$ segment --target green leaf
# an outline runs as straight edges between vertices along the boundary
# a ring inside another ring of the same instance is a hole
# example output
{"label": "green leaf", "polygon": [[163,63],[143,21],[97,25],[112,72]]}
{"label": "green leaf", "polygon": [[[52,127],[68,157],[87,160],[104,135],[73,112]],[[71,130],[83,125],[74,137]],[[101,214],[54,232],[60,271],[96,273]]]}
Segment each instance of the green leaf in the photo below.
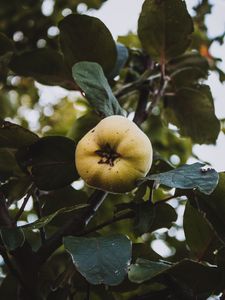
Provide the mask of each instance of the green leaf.
{"label": "green leaf", "polygon": [[72,70],[73,74],[73,77],[76,82],[84,92],[86,97],[93,108],[103,116],[118,115],[124,115],[123,110],[120,106],[111,89],[100,65],[96,63],[92,62],[79,62],[74,65]]}
{"label": "green leaf", "polygon": [[187,189],[197,189],[201,192],[208,195],[212,193],[216,187],[218,183],[219,177],[218,173],[212,168],[208,167],[201,163],[193,163],[195,164],[188,165],[186,164],[180,167],[167,172],[157,174],[153,174],[143,179],[144,180],[152,180],[156,181],[156,183],[165,185],[172,188]]}
{"label": "green leaf", "polygon": [[[7,199],[9,204],[11,204],[16,201],[20,200],[23,196],[25,196],[31,184],[31,179],[27,176],[20,176],[22,177],[15,178],[11,178],[4,184],[0,186],[0,192],[1,190]],[[1,149],[0,151],[1,153]]]}
{"label": "green leaf", "polygon": [[164,271],[170,268],[171,266],[170,264],[166,264],[162,262],[156,262],[150,261],[146,259],[138,258],[136,261],[136,263],[131,265],[129,269],[128,275],[129,279],[131,282],[140,283],[147,281],[160,274]]}
{"label": "green leaf", "polygon": [[130,281],[137,283],[141,283],[152,279],[156,277],[160,278],[161,275],[167,274],[173,277],[179,282],[184,284],[190,288],[197,294],[205,293],[209,292],[213,293],[217,289],[219,288],[221,283],[222,275],[218,267],[210,266],[187,259],[185,259],[175,264],[168,264],[161,262],[154,262],[144,259],[138,259],[135,264],[131,265],[128,275]]}
{"label": "green leaf", "polygon": [[118,285],[122,282],[127,273],[127,269],[130,263],[131,259],[131,242],[126,236],[120,235],[111,235],[113,236],[99,237],[92,237],[88,238],[82,237],[72,237],[72,236],[64,238],[64,245],[67,251],[71,254],[74,263],[77,269],[86,279],[86,280],[92,284]]}
{"label": "green leaf", "polygon": [[74,123],[67,135],[67,136],[75,141],[75,144],[77,144],[86,133],[97,125],[101,120],[101,119],[95,112],[91,111],[77,119]]}
{"label": "green leaf", "polygon": [[[53,214],[57,211],[63,208],[68,208],[74,206],[75,204],[78,205],[86,204],[88,201],[88,197],[87,195],[84,191],[80,190],[76,190],[71,186],[70,185],[63,188],[59,189],[40,195],[40,201],[45,204],[44,205],[42,210],[43,216],[47,216]],[[74,215],[78,215],[78,211],[72,211],[65,214],[63,214],[57,215],[57,218],[53,219],[51,225],[60,227],[63,224],[67,222],[68,218],[72,218]]]}
{"label": "green leaf", "polygon": [[101,65],[103,69],[105,74],[109,74],[113,69],[116,62],[116,58],[117,54],[116,50],[116,46],[112,36],[110,32],[103,22],[97,18],[85,15],[71,14],[63,19],[59,24],[60,34],[60,42],[65,61],[70,68],[72,68],[74,64],[80,61],[89,61],[96,62]]}
{"label": "green leaf", "polygon": [[28,76],[33,78],[39,82],[44,84],[51,85],[59,85],[64,86],[69,88],[70,86],[68,85],[69,81],[75,88],[70,71],[66,67],[63,60],[63,56],[58,52],[54,50],[50,49],[38,49],[31,51],[22,53],[14,56],[10,63],[10,67],[16,74],[24,76]]}
{"label": "green leaf", "polygon": [[162,63],[185,52],[190,43],[190,36],[193,31],[193,22],[188,12],[184,1],[176,0],[145,0],[138,22],[138,34],[144,49],[145,49],[152,58],[158,60]]}
{"label": "green leaf", "polygon": [[209,251],[213,252],[215,249],[215,240],[217,240],[215,233],[211,226],[207,220],[202,213],[195,209],[187,200],[183,220],[183,225],[187,244],[196,257],[201,260],[205,260],[204,258],[206,257],[208,262],[208,257],[206,256],[210,256]]}
{"label": "green leaf", "polygon": [[188,136],[192,138],[193,142],[200,144],[210,144],[215,143],[217,138],[220,131],[220,123],[215,114],[214,104],[210,89],[207,85],[201,85],[199,86],[182,88],[177,91],[175,97],[166,97],[166,117],[167,121],[175,125],[179,128],[181,135]]}
{"label": "green leaf", "polygon": [[12,251],[16,249],[17,248],[22,246],[25,240],[25,237],[22,229],[20,228],[8,228],[4,227],[6,228],[1,228],[1,237],[4,244],[6,248],[10,251]]}
{"label": "green leaf", "polygon": [[169,228],[172,226],[172,222],[175,222],[177,218],[177,215],[174,209],[169,204],[163,203],[157,204],[155,205],[151,203],[147,202],[142,202],[135,207],[135,213],[136,213],[134,221],[134,226],[135,232],[139,235],[143,235],[141,234],[151,232],[153,231],[160,228]]}
{"label": "green leaf", "polygon": [[171,82],[174,87],[175,84],[176,90],[181,87],[185,87],[190,86],[197,83],[201,79],[207,79],[209,71],[209,66],[208,62],[205,57],[201,56],[198,52],[190,52],[171,60],[168,64],[167,63],[166,69],[168,73],[171,78]]}
{"label": "green leaf", "polygon": [[49,223],[57,216],[60,214],[68,213],[73,211],[83,209],[81,208],[85,208],[89,205],[87,204],[78,204],[80,205],[76,205],[69,207],[65,207],[47,216],[41,218],[29,224],[23,225],[18,228],[29,229],[37,229],[41,228],[45,226]]}
{"label": "green leaf", "polygon": [[10,149],[6,148],[0,148],[0,183],[1,181],[3,182],[10,177],[13,176],[17,177],[18,176],[22,175],[22,172],[18,164],[17,163],[14,153]]}
{"label": "green leaf", "polygon": [[205,216],[212,225],[214,229],[224,243],[225,243],[225,221],[224,217],[225,213],[225,173],[219,173],[219,182],[216,188],[212,194],[208,196],[200,193],[197,193],[196,198],[201,211],[204,212]]}
{"label": "green leaf", "polygon": [[116,44],[117,52],[117,57],[115,65],[112,71],[109,75],[108,77],[113,79],[114,78],[119,74],[122,68],[123,68],[127,61],[129,56],[129,54],[128,49],[122,44],[118,43]]}
{"label": "green leaf", "polygon": [[30,131],[20,126],[7,121],[4,121],[0,122],[0,148],[10,148],[17,149],[21,147],[28,146],[33,143],[37,141],[39,138],[37,135]]}
{"label": "green leaf", "polygon": [[69,184],[73,181],[79,178],[75,168],[75,143],[70,139],[60,136],[48,136],[40,139],[36,142],[28,147],[20,149],[16,154],[18,162],[23,169],[30,173],[34,182],[39,189],[46,190],[51,190],[60,188],[65,186]]}

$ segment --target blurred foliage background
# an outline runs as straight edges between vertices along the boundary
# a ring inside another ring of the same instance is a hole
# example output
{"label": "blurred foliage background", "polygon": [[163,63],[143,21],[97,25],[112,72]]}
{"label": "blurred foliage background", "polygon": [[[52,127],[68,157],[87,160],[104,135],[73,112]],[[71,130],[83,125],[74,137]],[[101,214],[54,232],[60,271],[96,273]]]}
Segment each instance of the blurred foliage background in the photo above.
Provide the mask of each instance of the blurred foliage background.
{"label": "blurred foliage background", "polygon": [[[75,91],[61,87],[45,86],[31,77],[16,75],[8,65],[13,53],[21,54],[25,52],[45,48],[59,50],[59,34],[58,23],[69,14],[91,9],[99,9],[105,1],[97,0],[60,0],[56,1],[50,0],[13,0],[0,2],[0,118],[17,124],[29,129],[40,137],[55,135],[68,136],[77,142],[84,133],[98,122],[99,118],[79,91]],[[165,207],[166,217],[169,224],[173,220],[173,225],[169,230],[166,221],[164,228],[158,229],[157,225],[140,237],[134,233],[132,237],[136,242],[145,241],[151,246],[147,251],[143,248],[143,257],[160,258],[175,262],[187,257],[195,259],[197,254],[189,249],[186,244],[183,227],[183,214],[187,198],[179,196],[168,202],[176,210],[177,218]],[[191,158],[197,158],[192,154],[193,140],[189,137],[182,137],[175,126],[168,124],[162,116],[162,103],[153,109],[153,116],[145,121],[142,128],[151,138],[156,158],[154,167],[158,172],[170,169],[170,164],[176,167],[187,162]],[[209,65],[210,70],[217,73],[222,84],[225,79],[225,75],[219,66],[220,59],[212,56],[209,49],[213,42],[224,43],[224,34],[212,38],[208,37],[205,19],[207,15],[212,13],[212,5],[206,0],[202,0],[194,8],[195,14],[193,18],[195,30],[190,48],[198,51]],[[145,68],[145,56],[140,49],[140,42],[136,34],[131,32],[124,36],[120,36],[117,40],[128,48],[129,58],[119,75],[110,82],[115,94],[125,85],[139,78]],[[84,203],[91,191],[87,186],[81,191],[84,185],[83,181],[79,180],[74,182],[71,186],[39,195],[44,204],[43,214],[47,215],[63,207],[73,205],[75,198],[78,203]],[[61,250],[56,253],[57,260],[51,259],[43,269],[43,277],[42,287],[47,289],[55,276],[67,272],[68,257]],[[133,198],[129,195],[110,195],[109,200],[105,202],[90,225],[93,226],[112,217],[116,207],[119,212],[121,203],[128,203]],[[11,182],[10,193],[11,204],[10,210],[13,217],[17,214],[29,186],[26,181],[23,186],[19,184],[22,193],[18,193],[18,182]],[[133,117],[139,93],[135,91],[119,98],[121,104]],[[105,233],[112,231],[131,235],[132,221],[126,220],[112,225],[101,231]],[[26,224],[37,219],[37,214],[31,198],[18,224]],[[158,201],[171,196],[173,191],[169,189],[159,188],[154,195],[154,200]],[[3,282],[0,294],[4,300],[4,289],[8,291],[8,286],[12,287],[12,296],[15,284],[12,276],[8,276]],[[35,230],[26,233],[27,239],[37,248],[40,243],[40,237]],[[48,228],[49,234],[65,221],[68,215],[56,217]],[[82,294],[82,288],[86,289],[85,283],[78,273],[73,278],[75,288],[80,289]],[[5,265],[1,259],[1,272],[3,281],[5,271]],[[11,39],[11,43],[1,43],[4,39],[4,35]],[[96,295],[104,295],[104,291],[96,287]],[[141,191],[147,200],[149,191]],[[212,264],[215,258],[208,257]],[[1,188],[7,188],[2,183]]]}

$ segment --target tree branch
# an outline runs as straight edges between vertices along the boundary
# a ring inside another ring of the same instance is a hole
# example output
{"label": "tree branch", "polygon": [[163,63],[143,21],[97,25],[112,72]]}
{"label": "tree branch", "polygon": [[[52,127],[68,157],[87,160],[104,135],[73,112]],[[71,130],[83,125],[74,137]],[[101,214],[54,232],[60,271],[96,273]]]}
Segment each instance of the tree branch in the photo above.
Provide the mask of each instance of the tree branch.
{"label": "tree branch", "polygon": [[105,199],[107,195],[107,193],[102,191],[96,190],[90,197],[88,203],[90,204],[86,210],[84,212],[82,216],[77,217],[73,217],[66,222],[61,228],[48,239],[46,240],[45,244],[41,246],[37,252],[37,253],[39,264],[43,264],[56,249],[62,244],[62,240],[64,236],[73,234],[74,235],[79,235],[80,232],[83,231],[95,214],[98,209]]}
{"label": "tree branch", "polygon": [[81,232],[80,236],[86,235],[90,233],[94,232],[103,228],[110,225],[122,220],[129,219],[133,218],[135,216],[135,212],[134,211],[130,211],[130,212],[125,213],[118,216],[116,216],[100,224],[93,228],[87,229],[89,230],[83,230],[85,231]]}
{"label": "tree branch", "polygon": [[136,109],[135,114],[133,121],[138,125],[140,126],[146,119],[147,117],[146,107],[147,107],[149,92],[149,87],[145,85],[141,88],[140,92],[138,104]]}
{"label": "tree branch", "polygon": [[32,185],[28,191],[26,196],[24,198],[22,205],[19,210],[15,217],[14,222],[15,226],[17,222],[23,213],[26,205],[33,191],[34,186]]}

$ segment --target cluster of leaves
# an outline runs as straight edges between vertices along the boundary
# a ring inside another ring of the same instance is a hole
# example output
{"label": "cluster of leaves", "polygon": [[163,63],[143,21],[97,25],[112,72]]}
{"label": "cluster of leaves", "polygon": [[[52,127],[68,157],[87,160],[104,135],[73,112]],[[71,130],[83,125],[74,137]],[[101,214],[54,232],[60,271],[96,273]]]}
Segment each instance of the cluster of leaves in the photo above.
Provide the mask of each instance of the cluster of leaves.
{"label": "cluster of leaves", "polygon": [[[204,299],[213,294],[218,294],[224,290],[224,245],[225,241],[224,222],[225,209],[224,188],[225,176],[199,162],[191,165],[184,164],[190,156],[193,143],[214,144],[220,131],[220,122],[215,115],[213,99],[209,86],[203,83],[210,69],[216,69],[217,61],[202,55],[200,47],[202,40],[196,42],[193,22],[183,0],[145,0],[138,22],[138,36],[119,37],[120,43],[115,43],[108,29],[99,19],[85,15],[71,14],[59,21],[59,45],[48,42],[46,48],[38,49],[34,45],[46,29],[42,22],[55,22],[62,7],[69,5],[69,1],[56,1],[54,14],[50,17],[43,17],[36,23],[35,18],[39,15],[41,4],[35,0],[37,7],[29,10],[32,22],[32,37],[28,35],[24,47],[11,41],[10,26],[13,33],[24,24],[21,20],[25,20],[32,1],[24,1],[23,13],[17,13],[18,4],[13,5],[5,4],[3,12],[5,23],[4,33],[0,33],[0,62],[4,77],[15,75],[24,80],[23,89],[38,101],[31,78],[45,85],[60,86],[70,90],[80,91],[85,97],[86,114],[76,120],[66,136],[51,135],[43,136],[6,120],[7,110],[0,111],[0,253],[4,260],[2,271],[5,276],[0,286],[0,297],[10,299],[106,299],[184,299]],[[151,139],[154,151],[153,167],[147,177],[140,181],[133,192],[123,195],[114,195],[84,187],[75,189],[73,183],[82,184],[75,168],[74,153],[77,143],[84,134],[104,117],[116,114],[124,115],[134,113],[134,120]],[[182,223],[186,241],[179,241],[168,233],[159,238],[176,250],[174,254],[166,261],[150,247],[157,237],[156,230],[164,228],[180,230],[177,220],[177,210],[168,201],[173,198],[186,204]],[[200,13],[205,7],[211,9],[206,0],[195,8],[197,14],[193,21],[199,25],[198,29],[205,34],[204,19]],[[176,168],[168,161],[175,154],[182,165]],[[10,94],[10,85],[3,79],[2,95]],[[22,226],[19,221],[27,221],[32,212],[39,219]],[[18,18],[11,23],[6,18],[13,8]],[[98,7],[102,1],[86,1],[89,7]],[[31,198],[34,207],[29,211],[23,210]],[[177,130],[168,129],[168,124],[176,125]],[[16,204],[22,199],[21,208]]]}

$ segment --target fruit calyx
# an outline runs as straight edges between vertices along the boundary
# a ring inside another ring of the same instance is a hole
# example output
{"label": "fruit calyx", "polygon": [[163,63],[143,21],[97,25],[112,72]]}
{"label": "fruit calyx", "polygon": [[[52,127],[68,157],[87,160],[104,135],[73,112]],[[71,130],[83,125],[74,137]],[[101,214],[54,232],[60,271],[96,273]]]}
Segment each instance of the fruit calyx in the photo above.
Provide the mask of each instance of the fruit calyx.
{"label": "fruit calyx", "polygon": [[109,144],[107,144],[99,150],[96,150],[95,153],[99,155],[101,158],[98,162],[98,164],[109,164],[110,166],[114,166],[114,161],[121,156],[120,154],[115,151],[115,150],[111,148]]}

